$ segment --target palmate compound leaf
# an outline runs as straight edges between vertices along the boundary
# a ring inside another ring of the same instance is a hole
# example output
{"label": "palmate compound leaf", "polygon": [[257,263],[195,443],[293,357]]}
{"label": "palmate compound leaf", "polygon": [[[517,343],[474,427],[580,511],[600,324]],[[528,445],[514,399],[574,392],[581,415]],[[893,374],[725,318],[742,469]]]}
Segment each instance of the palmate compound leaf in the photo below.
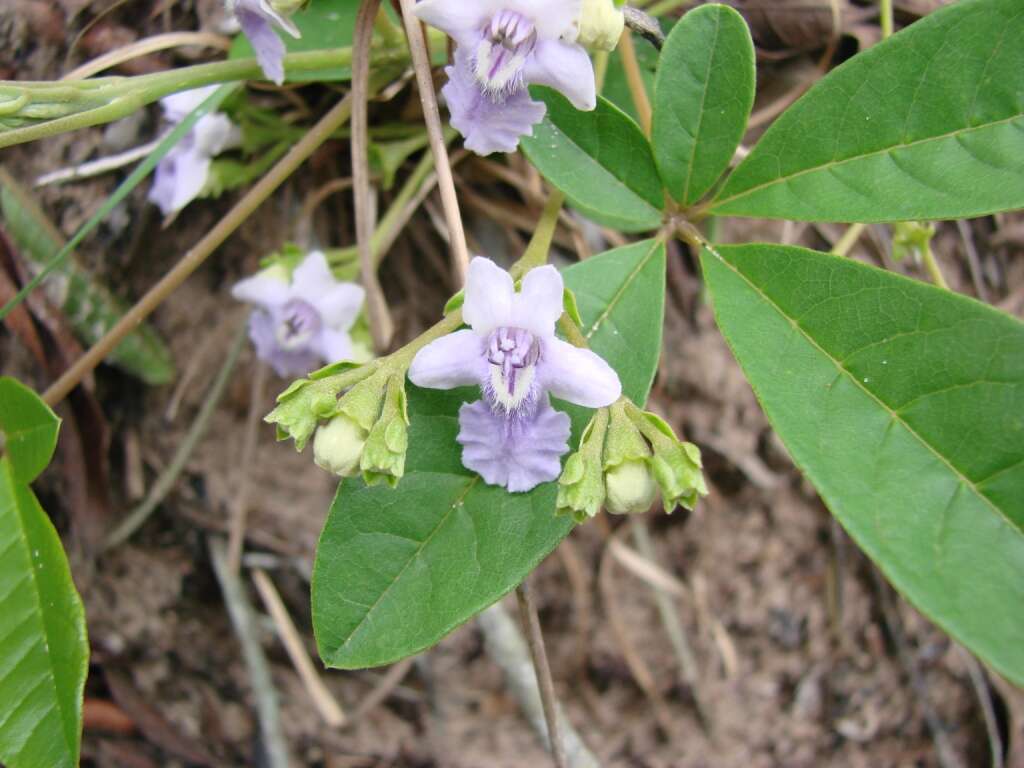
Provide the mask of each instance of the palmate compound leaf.
{"label": "palmate compound leaf", "polygon": [[711,214],[804,220],[859,222],[925,220],[970,217],[1024,206],[1024,4],[1019,0],[962,0],[932,14],[832,71],[774,123],[750,154],[730,176],[710,208]]}
{"label": "palmate compound leaf", "polygon": [[755,99],[755,55],[750,33],[742,17],[726,5],[708,4],[689,11],[670,33],[662,51],[656,79],[652,128],[652,141],[656,161],[667,189],[674,199],[684,205],[693,205],[712,187],[726,169],[742,139]]}
{"label": "palmate compound leaf", "polygon": [[839,521],[903,594],[922,611],[1017,685],[1024,684],[1024,453],[1024,326],[1017,320],[965,297],[830,255],[784,246],[751,245],[726,247],[701,256],[718,323],[778,434]]}
{"label": "palmate compound leaf", "polygon": [[[330,667],[355,668],[383,665],[423,650],[515,587],[572,529],[572,521],[555,516],[556,484],[548,483],[527,494],[512,494],[485,484],[462,466],[456,436],[458,406],[480,398],[477,389],[442,392],[419,390],[409,385],[411,424],[406,476],[395,489],[367,487],[357,480],[346,480],[339,489],[318,545],[312,585],[313,623],[320,655]],[[592,347],[618,370],[626,393],[640,404],[646,399],[659,358],[664,304],[665,247],[649,240],[602,254],[564,271],[566,284],[575,294]],[[590,415],[589,410],[568,409],[573,418],[573,442],[577,440]]]}
{"label": "palmate compound leaf", "polygon": [[627,232],[648,231],[661,226],[663,198],[662,187],[649,142],[637,124],[616,106],[599,96],[596,108],[591,112],[577,111],[566,98],[553,89],[534,86],[530,94],[547,104],[547,113],[543,121],[534,128],[532,136],[523,136],[520,146],[529,159],[546,178],[566,195],[573,206],[593,220]]}
{"label": "palmate compound leaf", "polygon": [[10,378],[0,378],[0,428],[6,436],[6,452],[0,459],[0,663],[0,763],[11,768],[70,768],[78,765],[82,710],[82,694],[87,671],[88,651],[83,607],[72,580],[58,535],[27,484],[47,465],[54,449],[59,421],[35,394]]}

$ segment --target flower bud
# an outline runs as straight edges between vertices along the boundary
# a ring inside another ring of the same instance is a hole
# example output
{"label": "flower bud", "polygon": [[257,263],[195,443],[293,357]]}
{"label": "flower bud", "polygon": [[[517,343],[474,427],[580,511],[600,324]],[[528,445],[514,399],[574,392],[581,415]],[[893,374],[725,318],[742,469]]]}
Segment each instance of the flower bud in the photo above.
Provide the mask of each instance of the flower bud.
{"label": "flower bud", "polygon": [[[405,377],[404,373],[391,375],[386,385],[386,393],[379,417],[370,430],[360,463],[364,481],[369,485],[375,485],[385,481],[392,487],[396,486],[403,475],[408,442],[408,427],[409,423],[404,385]],[[375,381],[371,379],[367,383]]]}
{"label": "flower bud", "polygon": [[270,7],[277,13],[286,16],[288,16],[302,9],[308,2],[308,0],[269,0]]}
{"label": "flower bud", "polygon": [[609,470],[605,476],[607,495],[605,507],[608,512],[614,514],[624,514],[643,513],[649,510],[657,495],[658,487],[647,461],[639,460],[628,460]]}
{"label": "flower bud", "polygon": [[605,489],[603,477],[602,455],[608,421],[608,409],[601,409],[596,412],[581,438],[579,450],[571,455],[566,462],[563,472],[558,482],[557,510],[558,514],[569,514],[579,523],[597,515],[605,501]]}
{"label": "flower bud", "polygon": [[592,50],[601,51],[611,51],[615,49],[622,34],[625,24],[624,14],[622,10],[614,0],[583,0],[579,24],[578,43]]}
{"label": "flower bud", "polygon": [[358,474],[367,434],[357,423],[343,413],[333,418],[325,425],[317,429],[313,445],[315,463],[323,469],[341,477],[350,477]]}
{"label": "flower bud", "polygon": [[700,450],[695,445],[678,440],[671,428],[664,420],[650,412],[642,412],[632,405],[628,416],[650,443],[653,450],[653,456],[650,461],[650,468],[660,489],[666,513],[671,513],[677,505],[693,510],[699,497],[707,495],[708,491],[703,476]]}

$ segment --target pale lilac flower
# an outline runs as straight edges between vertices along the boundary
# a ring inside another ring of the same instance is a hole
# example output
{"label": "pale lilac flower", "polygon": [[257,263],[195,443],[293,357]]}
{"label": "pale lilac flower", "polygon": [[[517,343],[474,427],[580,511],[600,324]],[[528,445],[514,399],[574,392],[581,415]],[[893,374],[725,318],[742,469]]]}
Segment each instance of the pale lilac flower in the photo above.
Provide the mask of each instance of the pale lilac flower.
{"label": "pale lilac flower", "polygon": [[451,115],[451,123],[465,138],[465,147],[479,154],[516,151],[520,135],[530,134],[533,126],[544,117],[545,105],[530,98],[527,88],[530,84],[547,85],[560,91],[580,110],[592,110],[596,105],[595,77],[591,61],[585,49],[576,43],[583,0],[421,0],[416,7],[417,17],[449,34],[457,43],[453,65],[446,69],[450,82],[442,89]]}
{"label": "pale lilac flower", "polygon": [[618,399],[622,389],[616,372],[600,357],[591,351],[575,347],[555,337],[555,325],[563,311],[563,281],[557,270],[549,265],[531,270],[525,277],[517,294],[511,276],[488,259],[477,257],[470,263],[462,315],[470,327],[431,342],[416,355],[409,370],[409,378],[416,386],[443,389],[479,384],[484,399],[460,408],[458,441],[463,447],[463,464],[483,477],[486,483],[503,486],[513,492],[527,491],[539,484],[556,479],[560,472],[560,457],[568,450],[570,417],[550,407],[549,394],[575,404],[593,408],[606,406]]}
{"label": "pale lilac flower", "polygon": [[[149,200],[158,206],[165,216],[177,213],[202,192],[207,182],[213,157],[241,143],[240,130],[223,113],[211,113],[201,117],[192,128],[160,161],[155,170],[154,181],[149,193]],[[181,122],[211,95],[218,86],[213,85],[171,95],[160,100],[166,120],[173,125]]]}
{"label": "pale lilac flower", "polygon": [[273,29],[275,25],[297,39],[301,37],[300,31],[288,17],[278,12],[268,0],[229,0],[229,5],[244,33],[252,46],[262,70],[268,79],[279,85],[283,84],[285,75],[283,61],[286,50],[284,43]]}
{"label": "pale lilac flower", "polygon": [[366,294],[360,286],[335,280],[323,252],[316,251],[309,254],[290,276],[282,265],[270,267],[236,284],[231,291],[235,298],[255,305],[249,324],[249,332],[259,357],[271,365],[280,376],[285,378],[303,376],[322,365],[353,358],[355,352],[349,332],[360,312]]}

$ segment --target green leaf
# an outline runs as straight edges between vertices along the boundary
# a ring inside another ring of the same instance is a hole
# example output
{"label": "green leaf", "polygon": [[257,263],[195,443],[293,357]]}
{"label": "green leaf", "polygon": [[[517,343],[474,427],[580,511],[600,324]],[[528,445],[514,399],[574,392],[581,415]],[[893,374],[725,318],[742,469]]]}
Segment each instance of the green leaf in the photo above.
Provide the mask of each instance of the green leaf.
{"label": "green leaf", "polygon": [[859,222],[944,219],[976,216],[1024,206],[1024,5],[1018,0],[962,0],[932,14],[834,70],[780,117],[727,181],[710,210],[712,214],[808,220]]}
{"label": "green leaf", "polygon": [[755,87],[755,55],[750,33],[742,17],[730,7],[712,4],[698,7],[686,14],[669,35],[662,52],[655,87],[652,136],[656,162],[670,194],[683,205],[693,205],[712,187],[726,169],[743,137],[754,101]]}
{"label": "green leaf", "polygon": [[1024,516],[1024,324],[963,296],[833,256],[791,247],[756,245],[721,248],[719,257],[705,252],[702,260],[720,326],[778,434],[842,525],[910,601],[1017,685],[1024,683]]}
{"label": "green leaf", "polygon": [[[357,668],[385,664],[421,651],[515,587],[571,530],[572,521],[555,515],[557,483],[547,483],[526,494],[512,494],[486,484],[462,466],[456,436],[458,407],[481,397],[477,389],[438,392],[408,388],[411,419],[406,475],[396,489],[366,487],[360,481],[346,480],[339,490],[319,542],[312,584],[313,623],[320,655],[330,667]],[[665,248],[661,243],[647,241],[599,255],[564,271],[565,283],[574,292],[593,348],[618,370],[626,393],[641,404],[647,397],[660,352],[664,299]],[[572,414],[575,441],[587,423],[590,411],[566,408]]]}
{"label": "green leaf", "polygon": [[10,377],[0,377],[0,432],[6,445],[0,444],[8,453],[14,475],[18,483],[27,484],[33,481],[48,465],[55,450],[60,423],[60,419],[32,390]]}
{"label": "green leaf", "polygon": [[10,768],[77,767],[81,734],[82,696],[87,671],[88,651],[83,607],[72,582],[69,567],[58,536],[27,484],[46,464],[54,449],[59,421],[37,396],[10,378],[0,379],[0,423],[6,436],[8,455],[0,457],[0,615],[4,616],[0,626],[0,762]]}
{"label": "green leaf", "polygon": [[[21,255],[35,275],[52,272],[42,285],[52,303],[61,309],[77,336],[89,345],[94,344],[121,319],[126,310],[125,304],[78,263],[72,249],[35,201],[7,171],[0,167],[0,210],[6,227],[19,247]],[[124,338],[106,360],[154,386],[173,381],[175,372],[172,354],[151,325],[142,324]],[[105,216],[109,209],[104,205],[104,210],[76,235],[75,242],[80,242],[86,233]],[[144,177],[140,176],[130,185],[126,182],[123,188],[126,194]],[[116,193],[108,204],[111,208],[123,198]]]}
{"label": "green leaf", "polygon": [[587,113],[575,109],[569,101],[552,89],[534,86],[530,92],[545,103],[548,109],[545,119],[534,128],[533,136],[521,138],[521,147],[529,159],[550,182],[566,194],[573,206],[595,221],[629,232],[649,230],[659,228],[662,218],[663,197],[661,183],[649,143],[637,124],[611,103],[599,97],[596,109]]}

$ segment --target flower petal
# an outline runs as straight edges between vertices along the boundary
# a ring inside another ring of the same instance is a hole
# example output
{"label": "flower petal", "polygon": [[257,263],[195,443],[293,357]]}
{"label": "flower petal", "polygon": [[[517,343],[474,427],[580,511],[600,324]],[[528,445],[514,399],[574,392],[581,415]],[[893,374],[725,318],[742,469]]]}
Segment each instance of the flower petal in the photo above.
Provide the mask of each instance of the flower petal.
{"label": "flower petal", "polygon": [[249,326],[249,334],[259,358],[271,365],[281,378],[291,378],[303,376],[319,367],[320,359],[315,351],[308,349],[290,351],[282,350],[277,341],[275,331],[276,324],[272,313],[257,308],[250,317]]}
{"label": "flower petal", "polygon": [[409,379],[417,386],[426,388],[445,389],[481,384],[487,375],[488,364],[484,355],[484,348],[485,341],[472,330],[464,329],[435,340],[419,351],[414,358],[408,372]]}
{"label": "flower petal", "polygon": [[497,101],[483,91],[472,70],[471,57],[467,46],[460,46],[455,52],[455,64],[446,68],[449,80],[442,89],[450,114],[451,125],[464,137],[465,147],[479,155],[486,155],[498,152],[513,152],[517,149],[521,135],[531,135],[533,127],[543,119],[547,107],[541,102],[532,100],[525,89],[514,92]]}
{"label": "flower petal", "polygon": [[476,257],[470,262],[465,290],[465,299],[463,309],[464,320],[479,336],[485,336],[497,327],[507,326],[511,323],[514,292],[513,280],[508,272],[502,269],[489,259],[482,257]]}
{"label": "flower petal", "polygon": [[315,306],[319,304],[320,300],[335,286],[339,283],[331,271],[324,253],[320,251],[311,251],[294,270],[292,276],[292,286],[293,296],[300,298]]}
{"label": "flower petal", "polygon": [[539,40],[552,40],[563,39],[574,42],[579,32],[578,26],[583,9],[583,0],[512,0],[500,3],[501,8],[518,12],[528,17],[535,25]]}
{"label": "flower petal", "polygon": [[554,337],[554,325],[563,313],[564,291],[563,279],[557,270],[549,264],[532,270],[523,278],[521,290],[514,300],[512,325],[529,331],[536,336],[543,338]]}
{"label": "flower petal", "polygon": [[158,205],[165,216],[178,212],[201,193],[207,182],[211,161],[209,156],[199,151],[193,146],[184,147],[180,144],[158,163],[154,178],[154,182],[149,194],[149,200]]}
{"label": "flower petal", "polygon": [[415,13],[420,20],[445,32],[459,43],[473,45],[479,41],[484,27],[493,15],[510,5],[510,0],[422,0],[416,4]]}
{"label": "flower petal", "polygon": [[171,94],[159,100],[166,119],[174,123],[179,123],[198,107],[220,86],[216,84]]}
{"label": "flower petal", "polygon": [[554,396],[572,403],[591,408],[603,407],[611,404],[621,396],[621,383],[617,373],[599,356],[590,350],[578,348],[559,339],[553,338],[545,340],[540,361],[537,366],[537,374],[542,386]]}
{"label": "flower petal", "polygon": [[221,113],[206,114],[198,120],[192,129],[194,134],[196,150],[213,157],[230,148],[240,145],[241,141],[241,133],[239,128],[225,115]]}
{"label": "flower petal", "polygon": [[[271,21],[273,22],[295,39],[301,39],[301,32],[290,18],[277,12],[268,0],[259,0],[258,6],[260,11]],[[240,0],[240,4],[250,5],[254,0]]]}
{"label": "flower petal", "polygon": [[511,492],[526,492],[543,483],[557,479],[561,471],[560,457],[567,452],[571,428],[568,415],[554,410],[545,397],[532,419],[508,422],[500,415],[494,413],[484,400],[461,406],[459,414],[460,431],[457,440],[463,447],[462,459],[464,466],[478,473],[489,484],[502,486]]}
{"label": "flower petal", "polygon": [[539,40],[532,55],[528,58],[524,68],[525,83],[549,86],[559,91],[567,97],[578,110],[590,111],[596,107],[596,86],[593,65],[585,49],[579,45],[558,40]]}
{"label": "flower petal", "polygon": [[235,299],[269,309],[279,307],[288,301],[291,292],[287,281],[280,278],[275,271],[263,270],[261,272],[240,281],[233,286],[231,293]]}
{"label": "flower petal", "polygon": [[235,14],[243,31],[253,48],[261,68],[266,77],[278,85],[283,84],[285,75],[283,61],[286,50],[283,42],[274,30],[269,20],[260,12],[251,10],[242,2],[235,7]]}
{"label": "flower petal", "polygon": [[320,356],[325,364],[330,364],[344,360],[351,360],[353,356],[353,345],[347,332],[324,327],[311,344],[312,349]]}
{"label": "flower petal", "polygon": [[348,331],[355,322],[362,308],[365,298],[365,291],[361,286],[351,283],[338,283],[318,299],[314,305],[319,312],[325,327],[341,331]]}

